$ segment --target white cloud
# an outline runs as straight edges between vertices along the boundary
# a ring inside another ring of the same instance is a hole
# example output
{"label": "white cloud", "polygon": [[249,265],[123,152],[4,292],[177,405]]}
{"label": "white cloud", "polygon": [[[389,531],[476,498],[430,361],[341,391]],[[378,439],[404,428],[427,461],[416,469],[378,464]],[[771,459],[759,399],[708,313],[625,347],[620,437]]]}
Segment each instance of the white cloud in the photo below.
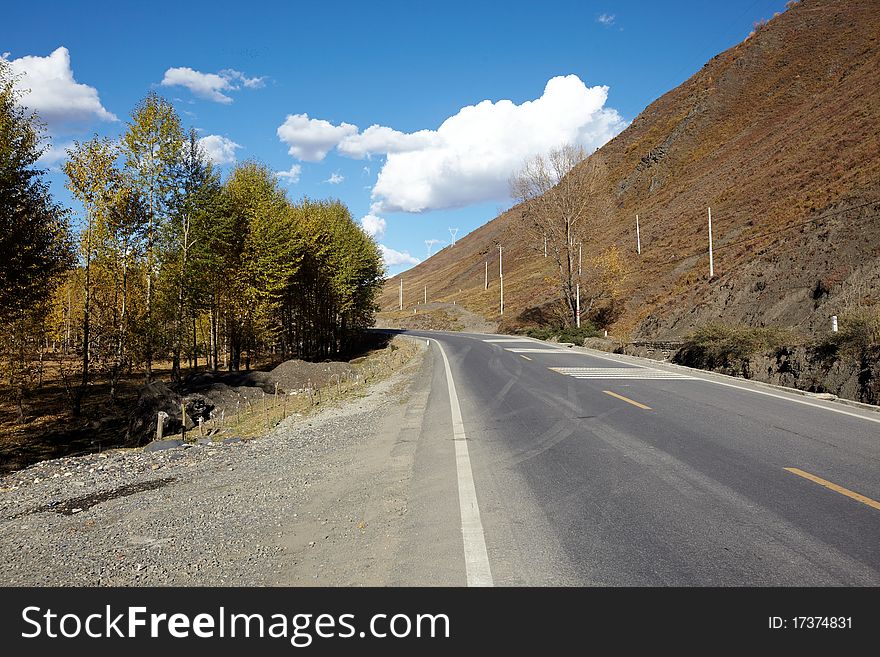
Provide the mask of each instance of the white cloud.
{"label": "white cloud", "polygon": [[16,83],[16,88],[29,91],[23,96],[22,103],[29,108],[37,112],[41,118],[53,132],[97,119],[104,121],[116,121],[117,117],[103,107],[96,88],[75,81],[71,65],[70,55],[67,48],[62,46],[56,49],[48,57],[26,56],[9,61],[13,74],[23,76]]}
{"label": "white cloud", "polygon": [[301,174],[301,165],[297,164],[291,166],[290,171],[279,171],[275,173],[278,177],[286,180],[287,184],[295,184],[299,182]]}
{"label": "white cloud", "polygon": [[387,267],[392,267],[402,265],[408,265],[413,266],[418,264],[422,261],[412,256],[407,252],[400,252],[385,246],[386,245],[378,244],[383,260]]}
{"label": "white cloud", "polygon": [[610,26],[614,24],[615,20],[615,15],[602,13],[598,16],[596,20],[601,24],[606,26]]}
{"label": "white cloud", "polygon": [[50,166],[67,159],[67,150],[73,147],[73,142],[68,142],[58,146],[50,142],[45,150],[37,161],[40,164]]}
{"label": "white cloud", "polygon": [[258,88],[264,86],[264,77],[248,78],[242,73],[233,69],[224,69],[217,74],[200,72],[188,67],[173,67],[166,70],[160,85],[165,86],[183,86],[198,96],[216,102],[226,104],[232,103],[234,99],[222,92],[235,91],[239,89],[239,83],[248,88]]}
{"label": "white cloud", "polygon": [[540,98],[517,105],[508,100],[484,101],[474,106],[465,107],[444,122],[421,149],[389,153],[373,189],[373,212],[418,212],[457,207],[508,197],[508,181],[511,174],[521,167],[525,159],[566,143],[579,143],[589,152],[605,143],[627,125],[616,110],[604,107],[608,90],[605,86],[588,87],[575,75],[551,78]]}
{"label": "white cloud", "polygon": [[249,78],[241,72],[234,69],[225,69],[220,72],[220,74],[230,80],[237,80],[245,87],[251,89],[261,88],[265,86],[265,76]]}
{"label": "white cloud", "polygon": [[292,114],[287,116],[285,121],[277,130],[278,137],[289,146],[289,154],[301,160],[314,162],[323,160],[327,153],[336,146],[346,137],[357,133],[358,129],[355,125],[345,123],[335,126],[328,121],[309,118],[307,114]]}
{"label": "white cloud", "polygon": [[227,104],[232,102],[232,98],[220,92],[233,89],[229,80],[219,75],[210,73],[203,73],[187,67],[177,67],[167,69],[160,84],[164,86],[184,86],[198,96],[217,102]]}
{"label": "white cloud", "polygon": [[360,133],[351,135],[343,139],[338,145],[338,150],[341,154],[351,158],[360,159],[376,154],[402,153],[425,148],[437,144],[437,133],[425,129],[414,133],[404,133],[385,126],[373,125]]}
{"label": "white cloud", "polygon": [[204,151],[207,157],[216,165],[233,164],[236,160],[235,150],[243,147],[226,137],[218,135],[207,135],[207,136],[199,138],[198,142]]}
{"label": "white cloud", "polygon": [[385,219],[372,214],[368,214],[361,218],[360,221],[363,231],[373,238],[380,238],[384,236],[386,230],[387,224]]}
{"label": "white cloud", "polygon": [[337,172],[334,172],[329,178],[323,181],[323,182],[331,184],[339,184],[345,180],[345,177]]}
{"label": "white cloud", "polygon": [[518,105],[509,100],[485,101],[464,108],[443,122],[438,129],[405,133],[376,124],[359,133],[356,125],[345,123],[337,125],[302,114],[290,115],[277,130],[278,137],[289,146],[289,153],[300,160],[321,161],[334,147],[342,155],[357,159],[380,153],[387,156],[373,188],[371,213],[398,212],[414,213],[465,206],[486,201],[508,199],[508,179],[528,158],[567,143],[577,143],[589,153],[604,144],[627,126],[617,110],[604,107],[609,89],[605,86],[587,87],[576,75],[554,77],[548,81],[541,97]]}

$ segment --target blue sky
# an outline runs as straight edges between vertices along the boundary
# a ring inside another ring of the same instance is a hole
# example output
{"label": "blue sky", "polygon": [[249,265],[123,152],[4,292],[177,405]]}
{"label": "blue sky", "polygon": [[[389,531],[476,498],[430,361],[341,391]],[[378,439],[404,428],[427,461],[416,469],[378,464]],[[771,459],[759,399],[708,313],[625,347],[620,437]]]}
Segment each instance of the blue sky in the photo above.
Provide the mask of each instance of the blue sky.
{"label": "blue sky", "polygon": [[211,154],[228,172],[232,161],[254,158],[289,176],[280,178],[292,199],[339,197],[384,247],[391,275],[427,256],[426,240],[437,240],[434,251],[450,240],[448,227],[459,227],[459,239],[510,205],[504,182],[523,157],[575,139],[591,150],[621,130],[653,100],[684,81],[715,54],[744,39],[756,21],[784,9],[784,0],[633,2],[590,1],[426,2],[95,2],[11,2],[4,3],[4,20],[0,28],[0,53],[26,74],[30,103],[45,114],[56,152],[46,160],[54,194],[74,208],[58,168],[65,144],[94,135],[119,135],[135,103],[153,88],[175,104],[185,125],[197,128]]}

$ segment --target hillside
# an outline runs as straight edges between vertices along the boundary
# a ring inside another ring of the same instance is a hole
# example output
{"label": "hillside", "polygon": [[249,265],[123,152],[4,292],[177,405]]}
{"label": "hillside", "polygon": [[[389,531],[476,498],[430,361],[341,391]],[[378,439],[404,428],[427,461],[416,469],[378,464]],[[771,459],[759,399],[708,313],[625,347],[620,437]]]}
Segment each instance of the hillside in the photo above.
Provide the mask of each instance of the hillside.
{"label": "hillside", "polygon": [[[584,238],[585,276],[589,259],[614,244],[626,255],[630,273],[624,284],[622,311],[610,328],[617,336],[670,338],[682,335],[697,324],[719,319],[736,324],[793,326],[806,333],[820,332],[849,299],[877,296],[880,285],[880,16],[877,3],[854,0],[805,0],[757,29],[747,40],[713,58],[690,79],[650,104],[623,132],[580,165],[588,168],[586,189],[590,218]],[[552,262],[526,234],[519,205],[499,216],[403,275],[407,311],[421,301],[427,284],[429,301],[456,303],[509,329],[541,318],[540,307],[554,296]],[[715,278],[708,282],[706,207],[712,208],[715,249]],[[397,310],[399,277],[388,279],[381,300],[382,311]],[[498,243],[504,246],[505,314],[498,313]],[[635,214],[640,216],[642,254],[635,253]],[[490,288],[484,291],[484,267],[488,259]]]}

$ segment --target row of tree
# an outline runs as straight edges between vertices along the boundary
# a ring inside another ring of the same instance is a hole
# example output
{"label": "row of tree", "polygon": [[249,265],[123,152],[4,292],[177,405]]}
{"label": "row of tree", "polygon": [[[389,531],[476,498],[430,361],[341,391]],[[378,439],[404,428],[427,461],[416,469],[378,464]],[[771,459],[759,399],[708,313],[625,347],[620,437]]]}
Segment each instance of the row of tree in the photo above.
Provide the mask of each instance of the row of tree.
{"label": "row of tree", "polygon": [[5,375],[19,399],[35,369],[31,364],[48,353],[68,356],[58,358],[76,415],[91,381],[98,375],[109,379],[112,399],[121,376],[141,369],[149,381],[157,360],[170,359],[174,378],[180,380],[184,366],[239,369],[261,354],[321,360],[347,351],[360,330],[372,324],[376,299],[384,273],[379,247],[354,222],[347,208],[339,201],[289,200],[272,172],[262,164],[248,161],[235,167],[225,182],[202,150],[195,131],[184,132],[173,106],[153,92],[136,106],[120,140],[97,138],[74,144],[63,167],[69,190],[84,208],[79,231],[69,229],[70,212],[53,202],[36,162],[42,152],[40,119],[20,106],[8,70],[0,71],[0,212],[6,224],[0,238],[0,296]]}

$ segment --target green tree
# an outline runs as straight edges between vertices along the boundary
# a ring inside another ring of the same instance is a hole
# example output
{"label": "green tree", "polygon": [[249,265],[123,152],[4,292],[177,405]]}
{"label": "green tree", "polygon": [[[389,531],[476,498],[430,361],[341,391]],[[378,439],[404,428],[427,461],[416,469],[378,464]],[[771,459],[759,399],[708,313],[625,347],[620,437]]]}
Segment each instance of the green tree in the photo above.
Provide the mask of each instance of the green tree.
{"label": "green tree", "polygon": [[68,159],[64,165],[64,171],[68,179],[67,187],[83,206],[85,214],[85,221],[80,240],[80,255],[83,272],[84,294],[82,324],[82,364],[80,385],[73,401],[74,416],[80,415],[83,397],[89,384],[92,329],[93,264],[102,231],[100,223],[106,224],[119,181],[119,172],[115,165],[118,154],[115,144],[108,139],[96,137],[85,143],[76,142],[68,152]]}
{"label": "green tree", "polygon": [[45,147],[41,146],[44,129],[36,114],[29,112],[20,105],[8,63],[0,57],[0,316],[21,314],[51,294],[50,282],[71,265],[71,246],[67,211],[54,201],[43,178],[44,171],[35,166]]}
{"label": "green tree", "polygon": [[[204,297],[207,288],[206,271],[197,265],[205,263],[211,253],[204,247],[211,244],[212,215],[220,210],[217,202],[220,191],[219,176],[200,147],[195,130],[190,130],[177,167],[177,173],[171,199],[170,216],[165,232],[164,269],[173,281],[176,305],[174,314],[172,343],[173,375],[176,381],[180,379],[183,346],[190,322],[196,323],[196,312],[205,306]],[[197,344],[194,336],[192,347],[193,359],[197,358]]]}
{"label": "green tree", "polygon": [[52,199],[42,171],[35,164],[44,150],[41,144],[44,128],[38,117],[21,106],[8,63],[0,57],[0,349],[5,377],[15,397],[21,421],[25,418],[21,400],[33,381],[35,353],[42,363],[47,317],[51,307],[51,297],[63,274],[72,264],[72,251],[67,212]]}

